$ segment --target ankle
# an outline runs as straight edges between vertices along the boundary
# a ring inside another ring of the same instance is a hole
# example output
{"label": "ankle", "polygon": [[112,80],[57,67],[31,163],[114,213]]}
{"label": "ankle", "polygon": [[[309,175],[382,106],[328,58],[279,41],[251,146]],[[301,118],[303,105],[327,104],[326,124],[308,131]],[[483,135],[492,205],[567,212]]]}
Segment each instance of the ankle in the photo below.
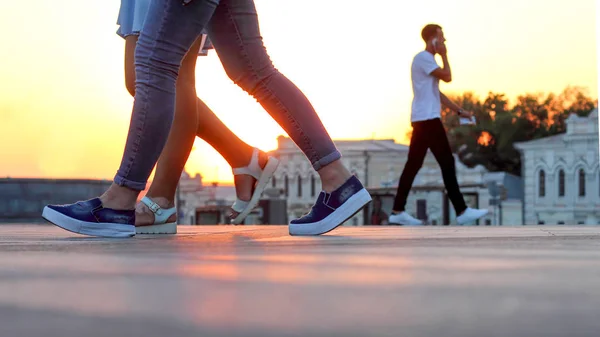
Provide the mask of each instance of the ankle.
{"label": "ankle", "polygon": [[175,206],[174,199],[173,197],[169,198],[161,196],[154,196],[149,194],[145,195],[162,208],[171,208]]}
{"label": "ankle", "polygon": [[259,157],[258,155],[259,166],[263,169],[265,168],[267,163],[269,159],[269,155],[261,150],[259,150]]}
{"label": "ankle", "polygon": [[459,212],[457,212],[458,216],[465,214],[465,212],[469,209],[468,207]]}
{"label": "ankle", "polygon": [[352,176],[348,169],[338,160],[320,169],[318,173],[320,176],[322,184],[322,188],[325,192],[330,193],[334,191],[341,186]]}
{"label": "ankle", "polygon": [[[238,168],[245,167],[249,166],[254,152],[254,148],[248,145],[247,145],[242,148],[235,151],[230,157],[226,159],[229,165],[233,168]],[[259,150],[259,163],[263,155],[263,152]]]}
{"label": "ankle", "polygon": [[135,209],[135,205],[140,191],[130,189],[126,187],[117,185],[113,183],[107,191],[100,197],[103,207],[118,210],[131,210]]}

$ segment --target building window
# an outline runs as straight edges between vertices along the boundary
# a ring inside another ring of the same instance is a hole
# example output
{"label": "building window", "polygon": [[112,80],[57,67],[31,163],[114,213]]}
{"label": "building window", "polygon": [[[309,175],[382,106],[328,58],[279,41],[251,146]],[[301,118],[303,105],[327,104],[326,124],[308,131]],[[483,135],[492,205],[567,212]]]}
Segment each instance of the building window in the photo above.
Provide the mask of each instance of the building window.
{"label": "building window", "polygon": [[558,196],[560,197],[564,197],[565,195],[565,174],[564,170],[561,169],[558,174]]}
{"label": "building window", "polygon": [[579,170],[578,185],[578,194],[580,197],[584,197],[586,193],[586,188],[585,171],[582,169]]}
{"label": "building window", "polygon": [[558,225],[564,225],[565,224],[564,221],[560,221],[559,220]]}
{"label": "building window", "polygon": [[273,175],[271,179],[272,187],[275,188],[276,186],[276,177],[274,176]]}
{"label": "building window", "polygon": [[314,176],[311,176],[311,197],[314,197],[316,193],[316,180]]}
{"label": "building window", "polygon": [[487,226],[491,226],[491,219],[485,219],[485,225]]}
{"label": "building window", "polygon": [[539,197],[545,197],[546,192],[545,183],[546,181],[545,176],[545,172],[546,171],[542,170],[539,172],[538,183],[538,193]]}
{"label": "building window", "polygon": [[538,225],[543,225],[546,223],[543,221],[538,221]]}
{"label": "building window", "polygon": [[302,177],[300,176],[298,176],[297,183],[297,195],[298,197],[302,197]]}
{"label": "building window", "polygon": [[290,196],[289,195],[289,179],[287,175],[285,176],[284,177],[284,192],[286,197]]}

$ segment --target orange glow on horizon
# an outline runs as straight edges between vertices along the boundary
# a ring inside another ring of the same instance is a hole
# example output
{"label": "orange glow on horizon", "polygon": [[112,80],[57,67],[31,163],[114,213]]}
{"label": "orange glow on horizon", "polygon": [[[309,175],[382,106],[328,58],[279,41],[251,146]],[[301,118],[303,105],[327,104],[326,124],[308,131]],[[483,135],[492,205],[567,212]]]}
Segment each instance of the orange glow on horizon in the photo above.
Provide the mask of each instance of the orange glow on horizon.
{"label": "orange glow on horizon", "polygon": [[[377,6],[349,6],[346,0],[256,1],[262,35],[274,65],[307,95],[333,139],[392,139],[405,144],[410,125],[411,99],[410,66],[413,56],[424,48],[419,32],[426,23],[440,23],[445,33],[454,81],[440,84],[441,90],[448,94],[470,91],[484,98],[488,92],[503,93],[511,99],[526,93],[559,93],[569,85],[586,87],[593,98],[598,98],[595,1],[579,0],[566,3],[537,0],[505,0],[502,5],[474,0],[411,2],[384,0]],[[124,41],[115,34],[119,0],[89,2],[76,0],[50,1],[1,1],[0,12],[7,14],[0,24],[1,34],[0,91],[0,177],[26,177],[112,179],[119,166],[131,116],[132,100],[125,88],[123,69]],[[285,133],[254,99],[238,87],[227,77],[214,50],[197,60],[197,93],[228,127],[250,145],[265,150],[276,149],[278,136]],[[204,141],[198,139],[185,168],[190,174],[201,173],[204,181],[232,182],[231,169],[223,158]],[[492,13],[494,20],[476,13]],[[28,17],[27,24],[23,24],[22,17]]]}

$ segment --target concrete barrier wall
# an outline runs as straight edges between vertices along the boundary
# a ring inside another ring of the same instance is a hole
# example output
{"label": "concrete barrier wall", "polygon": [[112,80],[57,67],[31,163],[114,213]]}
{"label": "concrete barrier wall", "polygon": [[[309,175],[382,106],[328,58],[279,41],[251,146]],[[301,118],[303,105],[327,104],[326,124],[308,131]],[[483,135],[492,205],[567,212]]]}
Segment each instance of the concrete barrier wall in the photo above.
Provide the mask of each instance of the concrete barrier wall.
{"label": "concrete barrier wall", "polygon": [[58,179],[18,179],[4,178],[0,180],[0,223],[19,222],[43,222],[41,215],[44,206],[48,204],[60,204],[89,199],[101,195],[110,185],[112,181],[98,180]]}

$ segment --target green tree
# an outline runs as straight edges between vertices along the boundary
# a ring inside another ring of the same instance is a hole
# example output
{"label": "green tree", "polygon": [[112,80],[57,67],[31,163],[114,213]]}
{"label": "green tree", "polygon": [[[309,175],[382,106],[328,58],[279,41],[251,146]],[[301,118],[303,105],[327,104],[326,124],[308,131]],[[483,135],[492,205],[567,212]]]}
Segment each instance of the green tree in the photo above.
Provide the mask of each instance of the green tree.
{"label": "green tree", "polygon": [[473,112],[477,120],[477,126],[463,126],[459,124],[458,116],[447,109],[442,109],[442,120],[448,133],[448,137],[453,151],[458,154],[461,161],[466,165],[470,167],[482,165],[491,171],[503,171],[518,175],[521,171],[520,154],[514,147],[514,143],[532,140],[565,132],[565,120],[570,114],[574,113],[580,116],[586,116],[596,107],[598,102],[591,99],[584,89],[577,87],[567,87],[560,95],[551,94],[547,95],[526,93],[517,97],[512,107],[504,94],[491,93],[482,101],[469,92],[449,98],[467,110]]}

